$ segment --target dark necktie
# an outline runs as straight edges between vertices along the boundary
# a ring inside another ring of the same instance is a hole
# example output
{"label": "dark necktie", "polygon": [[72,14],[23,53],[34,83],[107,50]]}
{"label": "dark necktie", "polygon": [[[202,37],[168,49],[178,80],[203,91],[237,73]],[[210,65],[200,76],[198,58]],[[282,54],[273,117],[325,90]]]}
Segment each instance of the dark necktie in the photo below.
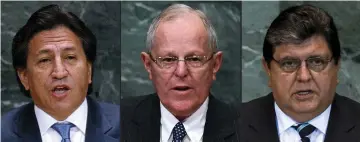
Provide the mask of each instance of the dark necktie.
{"label": "dark necktie", "polygon": [[70,139],[70,128],[74,127],[75,126],[71,123],[56,123],[50,127],[52,128],[59,133],[62,138],[61,142],[71,142]]}
{"label": "dark necktie", "polygon": [[299,136],[300,134],[301,140],[303,142],[310,142],[310,140],[307,136],[311,134],[316,128],[310,124],[306,123],[301,123],[303,124],[300,124],[296,126],[292,126],[297,132],[298,130]]}
{"label": "dark necktie", "polygon": [[184,138],[187,134],[183,124],[180,122],[178,122],[174,127],[172,131],[173,137],[173,138],[172,142],[182,142]]}

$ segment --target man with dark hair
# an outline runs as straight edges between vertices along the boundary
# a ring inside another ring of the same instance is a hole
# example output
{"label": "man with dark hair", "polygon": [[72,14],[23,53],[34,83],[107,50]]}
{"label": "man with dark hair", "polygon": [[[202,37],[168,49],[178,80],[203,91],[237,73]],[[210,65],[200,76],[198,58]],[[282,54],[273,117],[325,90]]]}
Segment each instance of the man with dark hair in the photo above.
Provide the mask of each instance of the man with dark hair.
{"label": "man with dark hair", "polygon": [[24,26],[18,31],[13,40],[12,51],[13,66],[17,74],[17,79],[24,94],[32,98],[33,102],[20,107],[9,112],[2,117],[2,126],[1,141],[31,141],[78,142],[91,141],[98,142],[119,141],[119,137],[120,133],[119,128],[120,110],[119,106],[111,104],[99,103],[87,95],[91,92],[91,86],[93,70],[93,65],[96,55],[96,37],[77,16],[70,12],[64,12],[56,5],[50,5],[41,8],[32,15]]}
{"label": "man with dark hair", "polygon": [[281,12],[279,16],[273,21],[266,34],[263,47],[263,57],[262,64],[269,78],[268,86],[272,89],[272,93],[244,104],[242,106],[242,121],[241,126],[242,138],[244,141],[257,142],[321,142],[341,142],[339,141],[354,142],[360,140],[360,104],[336,93],[336,87],[338,83],[338,72],[340,68],[340,44],[338,34],[332,17],[322,9],[308,5],[297,6],[291,7]]}

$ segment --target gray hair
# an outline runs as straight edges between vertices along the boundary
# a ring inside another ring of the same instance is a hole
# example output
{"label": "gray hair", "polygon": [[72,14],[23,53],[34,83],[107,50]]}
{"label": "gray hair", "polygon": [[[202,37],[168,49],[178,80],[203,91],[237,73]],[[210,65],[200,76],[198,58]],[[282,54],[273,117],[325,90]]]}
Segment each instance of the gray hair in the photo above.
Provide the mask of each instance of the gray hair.
{"label": "gray hair", "polygon": [[202,11],[198,10],[196,10],[184,4],[173,4],[164,10],[155,18],[151,24],[147,33],[146,46],[148,51],[152,48],[154,40],[156,30],[161,21],[169,21],[179,17],[180,16],[189,13],[195,13],[202,21],[206,30],[208,33],[208,43],[209,49],[210,47],[213,52],[217,50],[217,38],[216,33],[210,21],[207,17]]}

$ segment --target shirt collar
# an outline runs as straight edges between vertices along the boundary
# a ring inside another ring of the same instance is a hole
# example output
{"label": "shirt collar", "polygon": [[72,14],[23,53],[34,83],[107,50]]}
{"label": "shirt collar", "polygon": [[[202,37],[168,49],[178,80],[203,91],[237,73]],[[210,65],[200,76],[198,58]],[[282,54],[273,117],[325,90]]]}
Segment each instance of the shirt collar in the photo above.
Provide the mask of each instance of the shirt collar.
{"label": "shirt collar", "polygon": [[326,134],[326,130],[327,128],[330,115],[331,109],[331,105],[329,105],[327,109],[319,115],[308,122],[308,123],[312,125],[322,132],[324,134]]}
{"label": "shirt collar", "polygon": [[35,105],[34,104],[34,109],[37,121],[38,121],[38,123],[41,135],[44,135],[52,125],[58,122],[60,123],[67,122],[73,123],[77,128],[85,134],[87,120],[87,116],[88,108],[87,99],[85,98],[81,105],[66,119],[63,121],[58,121],[51,116]]}
{"label": "shirt collar", "polygon": [[[203,132],[204,132],[204,128],[206,120],[206,114],[208,107],[209,97],[207,97],[203,104],[190,116],[183,121],[183,124],[187,133],[187,135],[190,139],[192,141],[201,141]],[[180,121],[166,109],[160,101],[161,119],[161,123],[162,127],[161,132],[161,141],[167,141],[171,138],[172,132],[173,127]]]}
{"label": "shirt collar", "polygon": [[[274,104],[276,116],[277,119],[276,119],[278,131],[278,135],[279,135],[286,131],[287,129],[296,124],[298,124],[298,122],[297,122],[284,113],[278,106],[275,101],[275,103]],[[322,132],[324,134],[326,134],[326,131],[330,114],[331,106],[330,104],[327,109],[319,115],[308,122],[308,123],[312,125]]]}

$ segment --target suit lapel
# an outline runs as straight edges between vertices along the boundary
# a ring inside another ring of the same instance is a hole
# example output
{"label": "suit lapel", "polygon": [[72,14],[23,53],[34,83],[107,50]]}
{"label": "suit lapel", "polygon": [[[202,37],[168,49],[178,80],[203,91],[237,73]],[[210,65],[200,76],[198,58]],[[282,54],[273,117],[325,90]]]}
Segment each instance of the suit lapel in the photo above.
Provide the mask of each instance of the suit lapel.
{"label": "suit lapel", "polygon": [[272,94],[272,92],[265,97],[263,98],[259,98],[261,99],[259,104],[253,108],[247,109],[241,113],[248,115],[244,113],[250,113],[250,117],[244,122],[249,122],[247,127],[245,131],[244,130],[244,135],[249,134],[249,137],[251,137],[250,142],[255,141],[277,142],[279,142],[279,140],[276,122],[276,116],[274,108],[274,100]]}
{"label": "suit lapel", "polygon": [[337,94],[336,95],[334,101],[332,104],[332,106],[329,121],[327,130],[325,138],[325,142],[329,142],[348,141],[353,141],[355,140],[351,138],[357,137],[355,136],[360,134],[355,134],[353,131],[356,126],[357,121],[359,121],[354,115],[350,110],[352,109],[350,108],[345,108],[345,106],[349,104],[345,104],[347,103],[343,101],[345,99]]}
{"label": "suit lapel", "polygon": [[119,141],[119,140],[105,134],[112,129],[112,127],[107,119],[103,114],[99,104],[89,97],[87,97],[88,105],[88,114],[87,121],[86,132],[85,141],[88,142],[112,142]]}
{"label": "suit lapel", "polygon": [[22,110],[20,110],[18,117],[14,120],[14,124],[16,129],[14,130],[16,135],[22,140],[19,141],[35,142],[39,142],[42,140],[37,120],[35,115],[34,108],[34,103],[28,103],[30,104],[26,104]]}
{"label": "suit lapel", "polygon": [[209,102],[204,131],[203,137],[203,141],[223,141],[228,137],[234,135],[235,135],[235,120],[237,115],[236,114],[234,109],[230,107],[216,99],[211,95],[209,97]]}
{"label": "suit lapel", "polygon": [[132,137],[140,139],[135,141],[156,141],[156,142],[160,141],[160,101],[156,94],[152,94],[138,105],[135,109],[134,115],[132,119],[132,123],[134,124],[136,130],[135,134],[137,134],[136,136],[132,136]]}

